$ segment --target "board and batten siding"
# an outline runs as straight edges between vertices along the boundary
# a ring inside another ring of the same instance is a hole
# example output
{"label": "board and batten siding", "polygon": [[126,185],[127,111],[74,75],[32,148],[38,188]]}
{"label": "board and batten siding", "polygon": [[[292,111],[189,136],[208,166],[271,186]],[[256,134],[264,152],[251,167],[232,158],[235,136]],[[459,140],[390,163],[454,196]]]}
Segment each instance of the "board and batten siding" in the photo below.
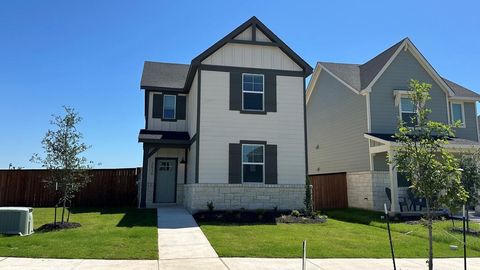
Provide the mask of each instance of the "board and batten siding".
{"label": "board and batten siding", "polygon": [[276,76],[277,92],[277,112],[269,112],[265,114],[243,114],[238,111],[229,111],[230,72],[202,71],[201,80],[200,141],[201,158],[199,162],[199,183],[228,183],[229,143],[237,143],[241,140],[267,141],[267,143],[277,145],[278,169],[278,184],[305,184],[305,152],[303,110],[303,77]]}
{"label": "board and batten siding", "polygon": [[475,103],[473,102],[463,102],[464,106],[465,122],[465,128],[456,128],[455,131],[456,137],[475,141],[478,141],[477,126],[477,122],[476,124],[477,118],[475,112]]}
{"label": "board and batten siding", "polygon": [[294,61],[277,47],[273,46],[267,46],[251,45],[228,43],[219,49],[214,53],[201,62],[202,64],[227,66],[256,68],[295,71],[302,71],[302,68],[297,65]]}
{"label": "board and batten siding", "polygon": [[365,96],[359,95],[350,90],[325,71],[321,72],[307,104],[307,121],[309,174],[344,172],[366,171],[370,168],[369,159],[368,140],[363,136],[367,131],[367,123],[366,100]]}
{"label": "board and batten siding", "polygon": [[189,150],[187,152],[187,173],[186,180],[187,184],[191,184],[196,182],[196,161],[197,157],[196,152],[196,141],[194,141],[190,146]]}
{"label": "board and batten siding", "polygon": [[394,90],[409,90],[410,79],[414,79],[419,81],[428,83],[432,85],[430,93],[432,99],[426,104],[432,111],[430,115],[430,120],[446,123],[448,123],[447,95],[434,80],[410,52],[402,50],[399,54],[393,61],[376,83],[372,86],[372,90],[370,94],[371,122],[371,133],[395,133],[398,127],[399,115],[399,107],[395,103]]}
{"label": "board and batten siding", "polygon": [[[150,91],[149,102],[149,108],[151,108],[148,113],[148,129],[151,130],[175,131],[186,131],[187,121],[187,120],[166,121],[162,121],[162,119],[158,118],[154,118],[152,117],[153,113],[153,95],[161,93],[162,92],[158,92]],[[163,108],[160,108],[161,113]]]}

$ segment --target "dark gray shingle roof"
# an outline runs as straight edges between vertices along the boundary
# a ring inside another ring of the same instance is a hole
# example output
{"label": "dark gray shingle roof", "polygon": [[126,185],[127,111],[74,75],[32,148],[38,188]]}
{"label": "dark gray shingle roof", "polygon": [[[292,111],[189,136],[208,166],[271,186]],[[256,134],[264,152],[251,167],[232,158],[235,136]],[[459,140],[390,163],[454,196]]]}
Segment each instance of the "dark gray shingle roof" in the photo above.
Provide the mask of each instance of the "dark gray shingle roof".
{"label": "dark gray shingle roof", "polygon": [[360,80],[360,70],[359,65],[355,64],[346,64],[336,63],[322,62],[318,62],[326,68],[331,72],[341,79],[346,83],[352,87],[357,90],[360,90],[361,85]]}
{"label": "dark gray shingle roof", "polygon": [[406,38],[405,38],[373,58],[360,66],[360,72],[361,90],[368,86],[397,50],[399,48]]}
{"label": "dark gray shingle roof", "polygon": [[[358,91],[362,90],[369,85],[374,78],[386,64],[405,39],[402,40],[378,55],[367,62],[363,64],[348,64],[342,63],[318,62],[343,81]],[[447,79],[442,78],[445,82],[454,92],[456,97],[480,98],[479,94]]]}
{"label": "dark gray shingle roof", "polygon": [[[463,145],[480,146],[480,143],[475,141],[459,138],[453,137],[448,139],[448,143],[452,145]],[[366,133],[366,134],[380,139],[383,140],[391,142],[395,142],[396,140],[394,136],[396,134],[372,133]]]}
{"label": "dark gray shingle roof", "polygon": [[471,97],[480,98],[480,95],[468,89],[449,80],[444,78],[442,78],[445,82],[454,92],[456,96],[467,97]]}
{"label": "dark gray shingle roof", "polygon": [[171,63],[155,62],[145,61],[141,81],[141,88],[182,88],[184,87],[190,65],[186,64],[177,64]]}

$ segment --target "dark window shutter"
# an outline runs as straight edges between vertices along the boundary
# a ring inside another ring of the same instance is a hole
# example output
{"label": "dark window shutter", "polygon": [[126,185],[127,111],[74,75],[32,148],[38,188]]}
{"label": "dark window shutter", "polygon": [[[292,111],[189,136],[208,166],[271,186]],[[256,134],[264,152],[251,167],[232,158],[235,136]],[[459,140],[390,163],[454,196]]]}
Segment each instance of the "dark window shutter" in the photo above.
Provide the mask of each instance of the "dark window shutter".
{"label": "dark window shutter", "polygon": [[239,111],[242,110],[242,73],[238,72],[230,72],[230,107],[229,105],[230,110],[235,110]]}
{"label": "dark window shutter", "polygon": [[153,98],[152,107],[153,105],[152,112],[152,117],[155,118],[162,118],[163,112],[163,95],[161,94],[153,94]]}
{"label": "dark window shutter", "polygon": [[277,184],[277,173],[278,175],[277,168],[277,145],[269,145],[267,144],[265,148],[265,184]]}
{"label": "dark window shutter", "polygon": [[235,144],[231,143],[230,145],[229,143],[229,184],[241,184],[241,172],[242,168],[241,153],[241,144]]}
{"label": "dark window shutter", "polygon": [[176,99],[176,116],[177,120],[185,120],[186,118],[186,96],[182,96],[178,95]]}
{"label": "dark window shutter", "polygon": [[277,110],[277,95],[276,78],[276,74],[266,74],[265,77],[265,87],[264,91],[265,99],[265,111],[268,112],[276,112]]}

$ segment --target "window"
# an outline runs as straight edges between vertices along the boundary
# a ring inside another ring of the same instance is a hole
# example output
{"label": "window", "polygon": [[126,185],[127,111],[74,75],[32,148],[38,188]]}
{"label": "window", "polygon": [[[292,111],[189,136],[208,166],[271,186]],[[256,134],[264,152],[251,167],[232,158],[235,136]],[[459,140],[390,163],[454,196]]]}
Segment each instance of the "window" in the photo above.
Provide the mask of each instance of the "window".
{"label": "window", "polygon": [[242,144],[242,176],[243,182],[248,183],[263,183],[264,175],[264,145],[252,144]]}
{"label": "window", "polygon": [[465,127],[464,115],[464,111],[463,104],[461,103],[451,103],[451,114],[452,122],[455,123],[458,121],[460,121],[461,125],[461,127]]}
{"label": "window", "polygon": [[258,111],[264,111],[264,75],[258,74],[248,74],[244,73],[246,74],[242,74],[242,84],[243,106],[243,110]]}
{"label": "window", "polygon": [[175,119],[176,115],[176,96],[174,95],[164,95],[163,104],[163,119]]}
{"label": "window", "polygon": [[411,127],[415,126],[415,123],[414,123],[416,115],[416,110],[412,101],[411,98],[407,97],[401,97],[400,108],[401,119],[407,124],[405,125]]}

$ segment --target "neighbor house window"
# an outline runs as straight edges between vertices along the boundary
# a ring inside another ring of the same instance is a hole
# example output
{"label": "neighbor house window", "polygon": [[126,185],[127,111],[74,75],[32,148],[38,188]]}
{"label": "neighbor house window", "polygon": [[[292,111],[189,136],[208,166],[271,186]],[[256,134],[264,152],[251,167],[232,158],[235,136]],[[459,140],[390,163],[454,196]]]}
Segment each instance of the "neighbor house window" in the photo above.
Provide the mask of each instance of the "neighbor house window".
{"label": "neighbor house window", "polygon": [[248,74],[244,73],[246,74],[242,74],[242,84],[243,106],[243,110],[260,111],[264,111],[264,75],[258,74]]}
{"label": "neighbor house window", "polygon": [[460,122],[461,126],[461,127],[465,127],[463,103],[451,103],[451,112],[452,122],[455,123],[458,121]]}
{"label": "neighbor house window", "polygon": [[163,119],[175,119],[176,115],[176,96],[174,95],[164,95],[163,106]]}
{"label": "neighbor house window", "polygon": [[242,144],[242,176],[243,182],[249,183],[263,183],[264,179],[264,145],[254,144]]}
{"label": "neighbor house window", "polygon": [[416,112],[415,107],[410,97],[401,97],[400,108],[401,119],[405,122],[407,126],[411,127],[415,126],[415,122]]}

